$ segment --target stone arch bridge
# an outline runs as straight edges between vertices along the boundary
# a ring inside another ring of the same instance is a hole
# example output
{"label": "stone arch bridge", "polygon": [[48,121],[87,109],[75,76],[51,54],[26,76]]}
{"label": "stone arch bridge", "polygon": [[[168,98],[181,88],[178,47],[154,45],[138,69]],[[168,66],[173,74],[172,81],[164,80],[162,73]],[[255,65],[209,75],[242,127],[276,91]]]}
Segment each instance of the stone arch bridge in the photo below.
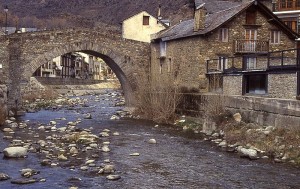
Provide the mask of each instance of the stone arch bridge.
{"label": "stone arch bridge", "polygon": [[134,104],[135,98],[134,93],[137,87],[137,80],[144,78],[146,79],[149,68],[150,60],[150,48],[149,44],[130,40],[123,39],[120,34],[108,30],[76,29],[69,29],[58,31],[43,31],[28,33],[18,33],[0,37],[0,67],[0,85],[7,85],[7,104],[9,109],[18,107],[22,104],[21,93],[21,87],[27,83],[32,75],[38,67],[50,61],[56,57],[71,52],[80,51],[102,58],[115,73],[120,82],[124,92],[127,104],[130,105]]}

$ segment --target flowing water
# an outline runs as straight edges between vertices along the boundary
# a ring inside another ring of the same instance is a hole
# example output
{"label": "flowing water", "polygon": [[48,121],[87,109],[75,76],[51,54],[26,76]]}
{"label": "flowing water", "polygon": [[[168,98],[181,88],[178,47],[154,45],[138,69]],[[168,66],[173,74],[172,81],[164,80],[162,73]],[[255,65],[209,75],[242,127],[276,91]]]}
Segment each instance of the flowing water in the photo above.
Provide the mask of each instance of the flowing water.
{"label": "flowing water", "polygon": [[[114,181],[107,180],[105,175],[100,175],[92,171],[92,168],[87,171],[79,170],[83,160],[69,161],[62,163],[56,167],[42,167],[39,162],[45,157],[37,153],[29,153],[26,159],[0,159],[0,172],[4,172],[13,178],[21,178],[19,169],[30,168],[40,171],[40,174],[33,176],[38,179],[45,178],[47,182],[37,182],[32,184],[22,185],[11,184],[11,180],[0,181],[0,188],[34,188],[38,189],[47,188],[68,188],[72,186],[83,188],[143,189],[170,188],[186,189],[193,188],[248,188],[293,189],[300,188],[300,169],[282,164],[275,164],[271,162],[259,160],[253,161],[239,158],[236,154],[224,152],[209,142],[203,140],[200,135],[184,132],[180,129],[168,126],[154,127],[155,123],[143,120],[137,120],[126,118],[118,120],[110,120],[111,115],[120,108],[113,106],[114,100],[103,93],[99,101],[95,101],[93,96],[85,96],[81,97],[89,99],[88,106],[79,106],[72,108],[64,108],[57,110],[44,110],[21,117],[19,121],[29,120],[28,125],[34,129],[40,123],[46,124],[55,118],[66,117],[65,121],[58,121],[57,127],[65,126],[68,121],[74,121],[81,117],[83,121],[76,127],[81,128],[93,128],[92,133],[98,134],[104,129],[108,129],[112,132],[120,132],[119,136],[110,136],[104,140],[110,140],[111,153],[97,152],[100,158],[96,158],[96,165],[103,163],[103,159],[109,159],[116,167],[116,174],[120,175],[121,179]],[[14,138],[37,140],[25,130],[17,130]],[[2,151],[9,144],[9,140],[2,140],[0,147]],[[84,113],[91,113],[93,118],[87,120],[83,119]],[[93,153],[83,152],[83,158],[90,158]],[[152,138],[156,139],[157,144],[149,144],[148,140]],[[133,153],[139,153],[139,156],[129,156]],[[5,134],[1,133],[1,138]],[[42,138],[43,133],[39,133]]]}

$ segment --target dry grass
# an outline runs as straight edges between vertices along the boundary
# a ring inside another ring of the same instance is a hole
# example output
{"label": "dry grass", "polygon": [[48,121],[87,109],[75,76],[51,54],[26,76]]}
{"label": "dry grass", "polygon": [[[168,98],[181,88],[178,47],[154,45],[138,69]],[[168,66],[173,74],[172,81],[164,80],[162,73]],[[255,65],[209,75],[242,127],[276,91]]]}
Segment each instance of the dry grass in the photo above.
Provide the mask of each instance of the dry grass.
{"label": "dry grass", "polygon": [[27,101],[26,100],[31,103],[31,102],[35,102],[36,98],[37,99],[52,100],[56,98],[58,95],[58,94],[55,90],[48,88],[47,88],[44,90],[27,91],[23,94],[22,99],[23,97],[23,101]]}
{"label": "dry grass", "polygon": [[[177,88],[170,85],[165,86],[161,87],[154,87],[156,88],[151,87],[148,83],[144,83],[144,84],[139,85],[140,87],[138,91],[137,109],[136,112],[144,118],[152,120],[159,123],[173,123],[174,121],[177,117],[176,112],[176,108],[178,105],[182,96],[183,95],[179,94]],[[153,91],[158,91],[156,92]]]}

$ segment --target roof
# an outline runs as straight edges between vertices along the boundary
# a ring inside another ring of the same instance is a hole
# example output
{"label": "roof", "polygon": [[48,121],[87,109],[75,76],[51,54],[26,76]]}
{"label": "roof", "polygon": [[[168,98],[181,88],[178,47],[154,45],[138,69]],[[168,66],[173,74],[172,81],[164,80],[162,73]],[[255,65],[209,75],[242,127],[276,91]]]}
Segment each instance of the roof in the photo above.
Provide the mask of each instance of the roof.
{"label": "roof", "polygon": [[157,36],[157,38],[162,38],[163,41],[165,41],[179,38],[197,35],[205,34],[212,31],[220,26],[242,10],[248,7],[251,3],[246,3],[239,5],[226,10],[220,11],[213,14],[210,14],[206,16],[205,27],[205,29],[194,32],[194,19],[183,21],[180,23],[168,29],[161,32]]}
{"label": "roof", "polygon": [[196,8],[200,6],[204,3],[206,4],[204,5],[208,13],[212,13],[219,12],[219,11],[227,9],[241,4],[241,2],[226,1],[218,0],[195,0],[195,6]]}
{"label": "roof", "polygon": [[[252,5],[254,4],[254,0],[246,3],[239,4],[228,9],[216,12],[212,14],[207,14],[205,22],[205,28],[201,30],[194,32],[194,19],[183,21],[180,23],[158,33],[154,35],[152,39],[160,39],[163,41],[167,41],[182,38],[200,35],[204,35],[209,33],[220,27],[225,24]],[[284,32],[288,33],[289,36],[296,39],[299,35],[295,33],[276,17],[270,10],[260,3],[258,3],[266,15],[270,17],[272,21],[276,22],[281,28]],[[196,0],[196,3],[202,2],[206,0]],[[216,2],[218,1],[213,1]]]}

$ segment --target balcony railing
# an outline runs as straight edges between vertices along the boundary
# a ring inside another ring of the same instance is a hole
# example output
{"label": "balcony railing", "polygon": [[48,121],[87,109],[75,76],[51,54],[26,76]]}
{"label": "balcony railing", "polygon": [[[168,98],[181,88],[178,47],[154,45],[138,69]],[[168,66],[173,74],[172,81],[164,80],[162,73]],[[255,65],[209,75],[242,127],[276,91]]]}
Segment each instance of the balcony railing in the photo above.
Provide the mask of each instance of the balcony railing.
{"label": "balcony railing", "polygon": [[269,43],[268,41],[254,40],[236,40],[235,43],[235,53],[268,53],[269,49]]}
{"label": "balcony railing", "polygon": [[269,52],[266,54],[255,54],[242,56],[230,57],[221,57],[217,59],[211,59],[206,61],[207,71],[208,74],[215,73],[232,73],[252,71],[279,71],[279,72],[292,70],[293,71],[297,70],[300,71],[300,48],[298,49],[290,49],[281,51],[277,51]]}
{"label": "balcony railing", "polygon": [[300,1],[298,0],[278,0],[276,6],[277,4],[276,8],[277,10],[275,11],[281,11],[296,10],[300,10]]}

